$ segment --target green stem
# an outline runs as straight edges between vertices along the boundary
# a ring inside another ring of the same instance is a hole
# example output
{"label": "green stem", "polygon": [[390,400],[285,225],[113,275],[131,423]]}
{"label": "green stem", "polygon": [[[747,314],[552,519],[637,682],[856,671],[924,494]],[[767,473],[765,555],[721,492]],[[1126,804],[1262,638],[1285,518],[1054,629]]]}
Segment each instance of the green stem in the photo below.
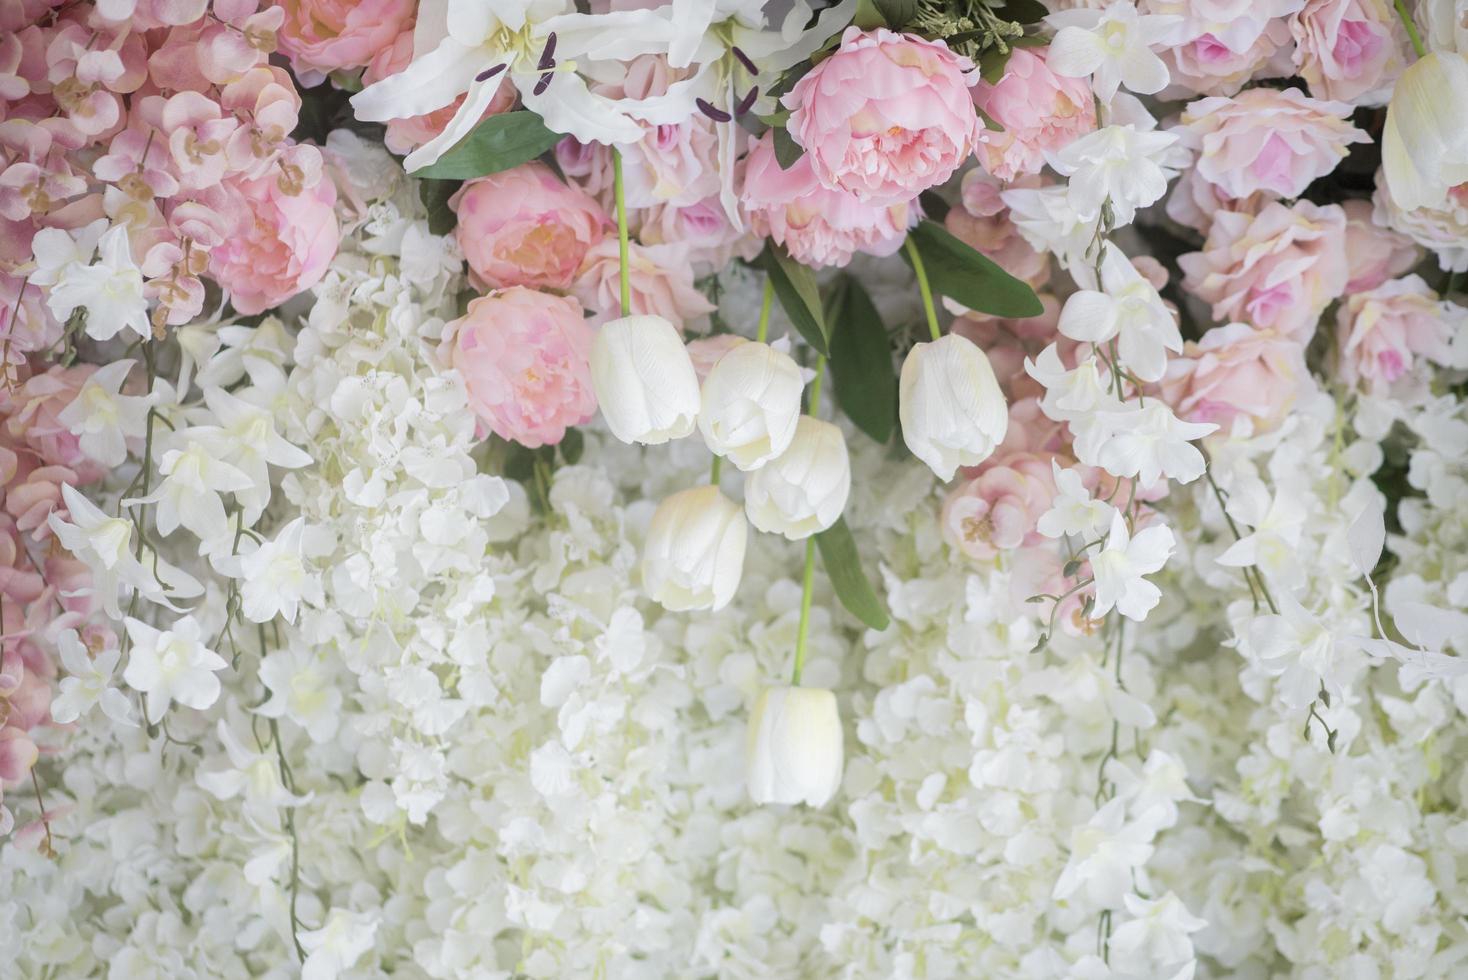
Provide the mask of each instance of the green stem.
{"label": "green stem", "polygon": [[760,313],[758,322],[756,340],[762,343],[767,339],[769,320],[772,308],[774,293],[772,282],[767,276],[764,285]]}
{"label": "green stem", "polygon": [[716,486],[720,484],[722,464],[722,457],[718,455],[714,455],[711,467],[710,476],[710,483]]}
{"label": "green stem", "polygon": [[813,535],[806,539],[800,613],[792,678],[792,686],[800,687],[806,653],[813,588],[815,547],[815,539]]}
{"label": "green stem", "polygon": [[1404,0],[1395,0],[1395,8],[1399,17],[1403,24],[1411,43],[1418,58],[1426,56],[1426,50],[1411,15],[1407,9]]}
{"label": "green stem", "polygon": [[819,412],[822,386],[826,361],[824,357],[818,355],[815,370],[815,376],[811,384],[809,391],[806,413],[813,417],[817,417]]}
{"label": "green stem", "polygon": [[905,248],[913,265],[920,291],[927,320],[933,341],[940,340],[941,334],[929,282],[923,262],[913,239],[909,236],[905,243]]}
{"label": "green stem", "polygon": [[618,231],[619,258],[620,262],[619,276],[621,312],[623,316],[631,315],[629,263],[629,241],[621,154],[617,147],[612,147],[614,182],[614,192]]}

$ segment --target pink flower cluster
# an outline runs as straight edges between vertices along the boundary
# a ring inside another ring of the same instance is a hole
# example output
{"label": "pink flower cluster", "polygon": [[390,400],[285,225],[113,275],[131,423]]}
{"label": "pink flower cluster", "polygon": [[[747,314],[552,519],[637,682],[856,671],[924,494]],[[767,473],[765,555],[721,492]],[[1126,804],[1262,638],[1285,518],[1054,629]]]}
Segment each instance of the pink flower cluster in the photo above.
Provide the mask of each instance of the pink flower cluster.
{"label": "pink flower cluster", "polygon": [[40,228],[76,230],[100,218],[126,227],[133,261],[141,270],[155,330],[189,321],[203,308],[205,275],[215,278],[241,312],[259,312],[318,282],[336,248],[335,194],[318,149],[291,141],[301,101],[289,74],[269,62],[286,10],[249,0],[184,3],[141,0],[134,4],[6,4],[0,12],[0,218],[0,327],[12,356],[48,349],[61,331],[43,300],[44,291],[27,282],[31,240]]}

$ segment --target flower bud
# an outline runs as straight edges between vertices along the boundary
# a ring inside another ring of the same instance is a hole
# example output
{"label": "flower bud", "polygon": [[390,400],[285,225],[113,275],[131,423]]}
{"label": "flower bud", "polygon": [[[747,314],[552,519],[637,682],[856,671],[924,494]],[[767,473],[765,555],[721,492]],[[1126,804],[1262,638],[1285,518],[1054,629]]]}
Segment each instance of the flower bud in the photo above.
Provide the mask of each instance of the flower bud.
{"label": "flower bud", "polygon": [[776,687],[763,690],[751,716],[747,744],[747,789],[755,803],[801,804],[821,807],[834,796],[841,782],[843,766],[843,734],[835,695],[828,689],[797,687]]}
{"label": "flower bud", "polygon": [[590,360],[593,384],[603,416],[616,439],[629,443],[660,444],[692,433],[700,404],[699,383],[690,357],[673,323],[658,315],[635,315],[612,320],[602,326],[595,337]]}
{"label": "flower bud", "polygon": [[1008,420],[1007,404],[984,351],[965,338],[951,333],[931,343],[918,343],[909,353],[902,368],[899,393],[899,411],[904,440],[911,451],[945,481],[951,479],[958,467],[975,465],[987,458],[1005,437]]}
{"label": "flower bud", "polygon": [[829,528],[840,516],[848,498],[851,480],[848,451],[840,430],[834,424],[803,415],[798,421],[794,438],[786,451],[749,476],[745,489],[745,509],[750,522],[762,532],[781,534],[791,540],[799,540]]}
{"label": "flower bud", "polygon": [[705,485],[677,492],[661,502],[650,521],[642,562],[643,587],[650,597],[672,611],[721,609],[731,601],[741,578],[747,535],[747,524],[739,505],[722,494],[716,485]]}
{"label": "flower bud", "polygon": [[1468,181],[1468,59],[1452,51],[1431,52],[1408,67],[1397,80],[1388,108],[1382,139],[1382,166],[1391,197],[1403,210],[1443,207],[1450,188]]}
{"label": "flower bud", "polygon": [[709,448],[717,455],[729,458],[742,472],[755,469],[782,453],[793,439],[799,415],[803,378],[793,358],[761,342],[747,342],[733,347],[715,363],[703,385],[698,426]]}

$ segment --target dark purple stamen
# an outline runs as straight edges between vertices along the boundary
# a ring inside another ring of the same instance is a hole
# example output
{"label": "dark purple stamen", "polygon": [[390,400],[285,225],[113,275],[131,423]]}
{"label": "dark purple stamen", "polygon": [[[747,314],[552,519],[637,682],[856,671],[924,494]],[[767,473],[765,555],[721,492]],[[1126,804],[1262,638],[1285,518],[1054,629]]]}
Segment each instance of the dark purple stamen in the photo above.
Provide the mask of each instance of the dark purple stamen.
{"label": "dark purple stamen", "polygon": [[705,115],[709,118],[717,122],[727,122],[731,121],[732,117],[728,112],[718,109],[704,99],[700,98],[695,100],[697,108]]}
{"label": "dark purple stamen", "polygon": [[548,35],[546,45],[541,55],[537,68],[542,71],[552,68],[555,65],[554,56],[557,38],[555,33],[553,31]]}
{"label": "dark purple stamen", "polygon": [[554,71],[546,71],[541,76],[539,80],[533,88],[533,94],[537,96],[541,95],[548,87],[554,75]]}
{"label": "dark purple stamen", "polygon": [[759,75],[758,70],[752,60],[738,47],[732,47],[730,50],[751,75]]}
{"label": "dark purple stamen", "polygon": [[502,63],[485,70],[476,76],[474,80],[477,82],[483,82],[488,80],[496,75],[505,69],[507,65]]}
{"label": "dark purple stamen", "polygon": [[750,110],[757,98],[759,93],[759,88],[755,85],[737,104],[734,111],[734,116],[741,116]]}

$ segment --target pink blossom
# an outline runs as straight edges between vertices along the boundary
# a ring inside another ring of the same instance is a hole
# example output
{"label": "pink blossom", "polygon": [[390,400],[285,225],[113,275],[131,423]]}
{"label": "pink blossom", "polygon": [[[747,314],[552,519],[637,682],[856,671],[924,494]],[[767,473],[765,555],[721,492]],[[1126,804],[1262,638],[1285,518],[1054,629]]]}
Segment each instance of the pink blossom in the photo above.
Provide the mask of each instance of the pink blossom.
{"label": "pink blossom", "polygon": [[517,285],[564,290],[570,286],[590,247],[602,239],[610,222],[600,205],[580,188],[563,183],[546,165],[534,161],[503,172],[469,181],[449,200],[458,218],[455,235],[474,275],[491,289]]}
{"label": "pink blossom", "polygon": [[[41,466],[60,465],[75,471],[82,484],[102,478],[106,471],[82,452],[78,439],[59,419],[59,415],[74,399],[97,368],[89,364],[78,364],[71,367],[52,366],[44,372],[33,376],[4,398],[5,431],[16,447],[24,447],[31,462]],[[30,466],[23,463],[22,470],[28,471]]]}
{"label": "pink blossom", "polygon": [[[1411,370],[1418,357],[1437,364],[1449,364],[1452,358],[1451,345],[1455,324],[1448,312],[1457,308],[1442,302],[1419,276],[1410,275],[1403,278],[1389,280],[1368,291],[1348,296],[1337,313],[1337,339],[1341,377],[1347,384],[1371,390],[1386,386]],[[1464,329],[1460,315],[1456,329]]]}
{"label": "pink blossom", "polygon": [[[1050,256],[1031,247],[1011,220],[999,197],[1000,188],[997,179],[980,169],[972,169],[964,175],[961,186],[961,206],[949,209],[943,224],[953,235],[1002,266],[1006,271],[1036,288],[1043,286],[1051,277]],[[1032,178],[1018,182],[1015,186],[1038,186],[1038,180]]]}
{"label": "pink blossom", "polygon": [[992,457],[977,476],[955,487],[945,500],[941,518],[945,536],[966,555],[977,560],[990,560],[1003,551],[1044,544],[1048,541],[1035,530],[1039,517],[1051,507],[1055,491],[1050,456],[1025,452]]}
{"label": "pink blossom", "polygon": [[1202,251],[1184,254],[1178,261],[1185,274],[1184,287],[1210,305],[1215,318],[1226,321],[1243,320],[1261,328],[1271,328],[1303,344],[1311,337],[1322,310],[1342,293],[1347,277],[1345,246],[1345,212],[1337,205],[1318,206],[1302,199],[1289,207],[1275,201],[1268,204],[1257,214],[1218,212]]}
{"label": "pink blossom", "polygon": [[279,0],[285,18],[276,35],[279,51],[290,59],[293,68],[307,85],[316,84],[334,70],[366,67],[380,50],[390,46],[403,31],[411,27],[417,5],[411,0]]}
{"label": "pink blossom", "polygon": [[757,235],[770,237],[785,247],[798,262],[815,267],[845,266],[857,250],[882,257],[894,253],[903,243],[908,227],[920,217],[915,200],[906,199],[896,203],[870,202],[846,191],[829,189],[817,181],[809,154],[804,154],[787,170],[781,168],[774,153],[772,135],[767,134],[751,144],[740,197]]}
{"label": "pink blossom", "polygon": [[987,135],[987,141],[977,146],[979,161],[989,173],[1002,180],[1011,180],[1019,174],[1038,173],[1044,166],[1046,153],[1061,150],[1078,136],[1093,130],[1096,124],[1093,93],[1084,79],[1058,77],[1047,66],[1044,49],[1014,48],[999,82],[992,85],[980,79],[972,94],[975,104],[1004,129]]}
{"label": "pink blossom", "polygon": [[1272,330],[1256,328],[1244,323],[1233,323],[1208,330],[1198,342],[1187,342],[1182,354],[1171,359],[1161,386],[1163,398],[1187,421],[1216,423],[1227,433],[1239,417],[1251,419],[1255,433],[1274,429],[1291,410],[1299,394],[1313,387],[1301,344]]}
{"label": "pink blossom", "polygon": [[1368,135],[1348,123],[1351,107],[1341,102],[1322,102],[1304,95],[1297,89],[1254,88],[1231,98],[1216,97],[1199,100],[1187,106],[1178,129],[1184,145],[1197,154],[1197,174],[1232,198],[1246,198],[1260,191],[1291,198],[1299,196],[1312,181],[1329,173],[1346,156],[1350,143],[1369,142]]}
{"label": "pink blossom", "polygon": [[1214,217],[1219,211],[1231,211],[1252,215],[1257,213],[1266,199],[1262,192],[1243,198],[1233,198],[1217,185],[1203,178],[1196,167],[1185,169],[1175,182],[1165,204],[1165,211],[1168,217],[1182,225],[1192,228],[1206,237],[1212,225]]}
{"label": "pink blossom", "polygon": [[639,240],[647,245],[677,244],[687,249],[689,259],[696,273],[707,274],[720,270],[735,256],[751,259],[757,254],[762,244],[761,239],[747,229],[736,228],[731,222],[717,194],[689,205],[660,204],[642,211],[636,232]]}
{"label": "pink blossom", "polygon": [[1385,102],[1395,79],[1405,66],[1402,48],[1405,38],[1390,0],[1307,0],[1302,9],[1290,19],[1290,29],[1296,43],[1293,59],[1299,74],[1305,78],[1313,95],[1356,104],[1378,105]]}
{"label": "pink blossom", "polygon": [[922,191],[948,179],[986,137],[967,90],[979,79],[970,60],[949,50],[945,43],[880,29],[867,33],[854,26],[846,29],[839,48],[802,78],[781,101],[792,111],[787,130],[806,151],[817,179],[825,188],[848,191],[865,201],[884,203],[909,200]]}
{"label": "pink blossom", "polygon": [[[6,378],[12,378],[17,367],[26,363],[27,355],[51,348],[61,340],[62,325],[56,321],[45,302],[43,290],[37,285],[28,283],[20,277],[0,272],[0,349],[5,353],[0,368]],[[0,226],[0,238],[4,238],[6,229]]]}
{"label": "pink blossom", "polygon": [[[1222,13],[1218,19],[1220,26],[1216,31],[1207,31],[1187,41],[1162,49],[1160,55],[1169,67],[1172,85],[1168,89],[1206,95],[1233,95],[1254,77],[1284,77],[1290,74],[1288,59],[1290,37],[1288,26],[1280,19],[1266,19],[1260,23],[1233,13]],[[1271,9],[1269,4],[1258,4],[1256,0],[1244,0],[1245,14],[1250,5],[1261,11]],[[1247,24],[1254,30],[1238,30]]]}
{"label": "pink blossom", "polygon": [[462,376],[481,436],[489,431],[532,448],[560,442],[567,428],[591,420],[597,408],[590,375],[589,356],[594,334],[576,300],[515,286],[472,300],[465,315],[447,326],[440,354]]}
{"label": "pink blossom", "polygon": [[335,187],[328,176],[313,187],[292,195],[283,191],[278,180],[267,178],[233,181],[236,222],[232,234],[209,253],[209,271],[229,293],[233,307],[242,314],[257,314],[319,283],[338,247],[339,231],[333,207],[336,196]]}
{"label": "pink blossom", "polygon": [[1389,279],[1403,274],[1416,265],[1422,254],[1422,249],[1406,236],[1375,223],[1371,202],[1353,199],[1341,204],[1348,218],[1345,245],[1349,279],[1344,291],[1348,295],[1372,289]]}
{"label": "pink blossom", "polygon": [[[719,139],[712,119],[696,113],[676,123],[641,123],[645,136],[638,142],[624,148],[624,191],[628,207],[643,208],[661,204],[690,205],[720,192]],[[691,76],[691,69],[673,69],[664,55],[644,55],[634,58],[614,80],[594,86],[594,92],[612,100],[646,100],[666,95],[673,84]],[[596,147],[596,157],[609,174],[610,158],[605,147]]]}
{"label": "pink blossom", "polygon": [[722,333],[689,341],[686,346],[700,383],[704,380],[720,358],[732,348],[746,342],[746,338],[734,333]]}
{"label": "pink blossom", "polygon": [[[680,245],[642,245],[630,243],[628,260],[631,307],[627,314],[655,314],[666,318],[682,331],[687,320],[707,314],[715,308],[695,286],[686,248]],[[589,250],[570,291],[587,310],[595,311],[589,324],[598,325],[622,315],[619,280],[621,266],[617,239],[610,235]]]}

